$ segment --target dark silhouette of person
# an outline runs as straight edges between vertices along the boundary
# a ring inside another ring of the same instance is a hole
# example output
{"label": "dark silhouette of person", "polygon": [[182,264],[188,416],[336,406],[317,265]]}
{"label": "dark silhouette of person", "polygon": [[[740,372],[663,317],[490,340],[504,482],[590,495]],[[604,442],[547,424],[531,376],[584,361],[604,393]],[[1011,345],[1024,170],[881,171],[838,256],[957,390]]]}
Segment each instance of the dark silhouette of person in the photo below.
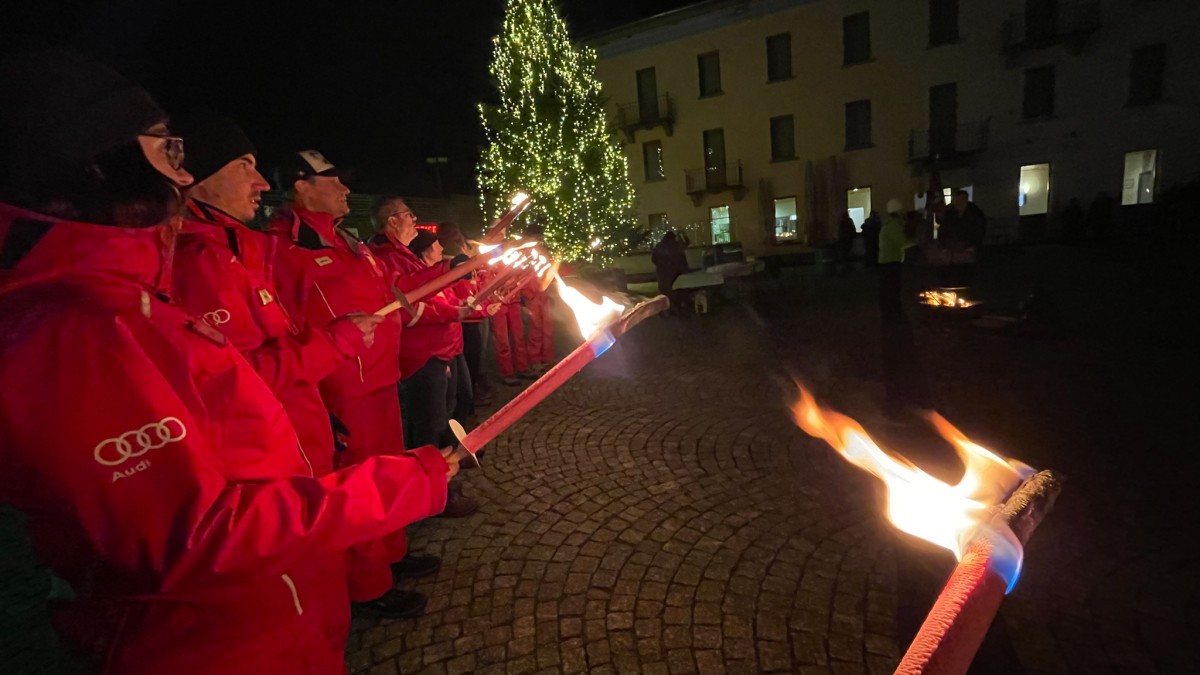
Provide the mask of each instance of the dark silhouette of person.
{"label": "dark silhouette of person", "polygon": [[659,292],[668,297],[671,303],[673,312],[681,310],[680,295],[673,290],[674,281],[681,275],[688,272],[689,268],[684,245],[674,231],[668,231],[654,248],[651,255],[651,260],[655,267],[658,287]]}
{"label": "dark silhouette of person", "polygon": [[879,265],[879,236],[882,225],[882,221],[877,211],[873,210],[865,221],[861,230],[864,242],[864,260],[866,265],[874,267]]}

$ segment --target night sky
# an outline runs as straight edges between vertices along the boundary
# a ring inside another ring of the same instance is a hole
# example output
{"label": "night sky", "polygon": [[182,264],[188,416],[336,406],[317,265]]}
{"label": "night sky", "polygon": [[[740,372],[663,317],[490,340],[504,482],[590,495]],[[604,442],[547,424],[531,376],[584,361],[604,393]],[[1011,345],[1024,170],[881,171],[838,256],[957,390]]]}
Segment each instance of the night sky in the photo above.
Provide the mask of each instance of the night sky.
{"label": "night sky", "polygon": [[[148,88],[170,113],[174,128],[183,130],[212,116],[227,115],[239,121],[259,146],[260,162],[269,167],[285,152],[311,146],[323,151],[334,163],[355,168],[354,190],[364,192],[397,190],[407,194],[432,195],[437,187],[425,157],[436,155],[450,158],[442,177],[446,191],[474,189],[473,170],[483,138],[475,105],[494,96],[487,72],[493,37],[500,30],[505,0],[448,0],[424,3],[369,0],[222,3],[188,0],[73,2],[66,0],[11,0],[5,4],[0,40],[2,53],[33,46],[66,45],[99,57]],[[692,3],[688,0],[564,0],[560,5],[576,38],[623,23]]]}

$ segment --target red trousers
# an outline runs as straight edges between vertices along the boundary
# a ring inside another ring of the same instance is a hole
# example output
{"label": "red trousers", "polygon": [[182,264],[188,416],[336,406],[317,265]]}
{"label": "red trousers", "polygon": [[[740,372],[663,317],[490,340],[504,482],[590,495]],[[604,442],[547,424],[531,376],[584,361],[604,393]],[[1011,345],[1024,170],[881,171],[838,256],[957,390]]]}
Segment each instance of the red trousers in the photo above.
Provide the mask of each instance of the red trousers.
{"label": "red trousers", "polygon": [[554,329],[553,319],[550,313],[551,298],[546,292],[540,292],[526,299],[526,308],[530,315],[530,326],[528,334],[528,354],[530,361],[534,364],[549,364],[554,362],[555,358],[553,333]]}
{"label": "red trousers", "polygon": [[517,372],[526,372],[529,368],[529,360],[526,348],[520,303],[502,305],[499,311],[491,317],[493,341],[498,363],[499,372],[502,377],[511,377]]}
{"label": "red trousers", "polygon": [[[350,433],[346,450],[335,454],[334,463],[339,468],[353,465],[373,456],[403,453],[404,448],[400,406],[396,385],[391,385],[361,397],[343,398],[331,397],[327,402],[330,411],[344,423]],[[346,552],[346,564],[349,595],[352,601],[365,601],[378,598],[392,588],[394,583],[390,565],[404,557],[407,549],[404,530],[399,530],[381,539],[351,548]]]}

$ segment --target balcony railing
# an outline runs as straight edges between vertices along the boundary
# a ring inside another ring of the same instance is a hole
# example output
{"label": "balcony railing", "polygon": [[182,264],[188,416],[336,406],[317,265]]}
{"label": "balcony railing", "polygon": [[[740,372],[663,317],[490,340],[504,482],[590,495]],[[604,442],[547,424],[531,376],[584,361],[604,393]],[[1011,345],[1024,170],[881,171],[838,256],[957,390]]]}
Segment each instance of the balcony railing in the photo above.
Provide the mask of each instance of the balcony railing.
{"label": "balcony railing", "polygon": [[967,156],[987,149],[989,141],[990,119],[981,121],[961,124],[951,127],[914,130],[910,133],[909,146],[909,161],[914,163],[921,162],[938,162],[951,163],[962,160]]}
{"label": "balcony railing", "polygon": [[1045,48],[1065,42],[1076,50],[1082,49],[1086,42],[1102,25],[1101,3],[1097,0],[1060,0],[1056,2],[1045,0],[1038,14],[1014,13],[1003,23],[1002,47],[1005,54],[1012,58],[1026,51]]}
{"label": "balcony railing", "polygon": [[742,166],[739,160],[731,164],[725,163],[720,165],[702,168],[690,169],[685,170],[685,189],[695,205],[699,206],[706,194],[716,194],[726,192],[732,193],[734,200],[739,201],[744,197],[746,189],[744,183]]}
{"label": "balcony railing", "polygon": [[636,131],[662,126],[669,137],[672,133],[675,116],[673,101],[668,93],[655,99],[622,104],[617,107],[616,120],[617,127],[625,136],[628,143],[633,143]]}

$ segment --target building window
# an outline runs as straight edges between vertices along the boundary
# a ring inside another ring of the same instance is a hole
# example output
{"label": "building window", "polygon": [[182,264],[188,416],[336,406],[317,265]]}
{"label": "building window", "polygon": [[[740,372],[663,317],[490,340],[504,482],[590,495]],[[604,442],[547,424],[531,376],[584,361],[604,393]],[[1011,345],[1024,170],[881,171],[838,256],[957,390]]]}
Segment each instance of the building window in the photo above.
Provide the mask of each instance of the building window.
{"label": "building window", "polygon": [[1020,216],[1041,215],[1047,213],[1049,209],[1050,181],[1050,163],[1021,166],[1018,203]]}
{"label": "building window", "polygon": [[863,224],[869,216],[872,210],[871,198],[872,192],[871,187],[866,186],[851,189],[847,191],[847,213],[855,225],[855,230],[861,232]]}
{"label": "building window", "polygon": [[1157,150],[1144,150],[1125,154],[1124,176],[1121,205],[1150,204],[1154,202],[1156,186]]}
{"label": "building window", "polygon": [[797,226],[797,201],[795,197],[785,197],[774,200],[775,241],[786,241],[798,239]]}
{"label": "building window", "polygon": [[771,117],[770,122],[771,156],[773,161],[783,161],[795,159],[794,130],[794,120],[792,115]]}
{"label": "building window", "polygon": [[1024,119],[1034,119],[1050,117],[1054,114],[1054,99],[1055,75],[1053,66],[1026,69],[1024,83],[1023,115]]}
{"label": "building window", "polygon": [[719,51],[698,55],[699,89],[701,97],[717,95],[722,93],[721,85]]}
{"label": "building window", "polygon": [[1156,44],[1135,49],[1132,53],[1130,72],[1129,94],[1128,101],[1129,105],[1141,105],[1161,101],[1163,96],[1166,50],[1166,46],[1162,44]]}
{"label": "building window", "polygon": [[648,182],[660,181],[665,179],[665,172],[663,162],[663,154],[661,141],[652,141],[643,143],[643,160],[645,181]]}
{"label": "building window", "polygon": [[844,65],[850,65],[864,63],[871,60],[869,12],[863,12],[844,17],[843,22]]}
{"label": "building window", "polygon": [[791,46],[790,33],[783,33],[766,38],[768,82],[774,82],[789,79],[793,76],[792,67]]}
{"label": "building window", "polygon": [[845,107],[845,145],[847,151],[872,147],[871,134],[871,100],[861,100],[847,103]]}
{"label": "building window", "polygon": [[957,42],[959,38],[958,29],[958,0],[930,0],[929,4],[930,10],[930,33],[929,42],[930,46],[938,46]]}
{"label": "building window", "polygon": [[723,206],[710,207],[710,215],[711,237],[713,244],[726,243],[731,243],[731,229],[729,205],[721,205]]}

